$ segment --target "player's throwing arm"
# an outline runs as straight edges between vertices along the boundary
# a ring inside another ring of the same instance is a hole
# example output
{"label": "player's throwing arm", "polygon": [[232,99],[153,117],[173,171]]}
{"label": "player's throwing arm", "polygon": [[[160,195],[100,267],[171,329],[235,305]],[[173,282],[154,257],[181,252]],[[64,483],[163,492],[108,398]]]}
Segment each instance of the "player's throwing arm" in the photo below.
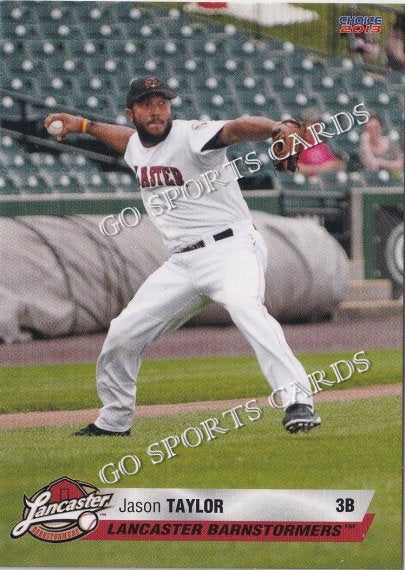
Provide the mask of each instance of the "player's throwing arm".
{"label": "player's throwing arm", "polygon": [[129,127],[105,123],[91,121],[82,117],[64,113],[55,113],[47,116],[44,122],[45,127],[51,135],[55,137],[57,141],[62,141],[69,133],[84,134],[88,134],[103,142],[122,154],[124,154],[130,137],[134,134],[135,130]]}

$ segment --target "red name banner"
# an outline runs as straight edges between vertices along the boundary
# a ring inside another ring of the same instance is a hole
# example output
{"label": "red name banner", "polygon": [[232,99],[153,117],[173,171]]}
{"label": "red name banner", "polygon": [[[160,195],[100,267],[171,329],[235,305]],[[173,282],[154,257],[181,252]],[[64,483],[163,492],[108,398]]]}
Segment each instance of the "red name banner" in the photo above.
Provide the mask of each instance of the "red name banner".
{"label": "red name banner", "polygon": [[85,536],[83,540],[144,540],[207,541],[233,541],[310,542],[362,542],[365,537],[374,518],[374,514],[365,514],[363,520],[358,522],[347,522],[271,521],[213,521],[149,520],[100,520],[97,528]]}

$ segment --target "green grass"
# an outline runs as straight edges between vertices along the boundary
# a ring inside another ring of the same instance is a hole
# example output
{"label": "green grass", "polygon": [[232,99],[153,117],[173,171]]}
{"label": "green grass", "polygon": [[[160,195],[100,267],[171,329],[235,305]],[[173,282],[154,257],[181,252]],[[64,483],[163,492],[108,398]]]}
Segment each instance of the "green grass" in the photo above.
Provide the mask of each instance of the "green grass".
{"label": "green grass", "polygon": [[[0,441],[3,448],[0,528],[2,543],[0,554],[4,566],[72,566],[141,567],[328,568],[400,568],[401,507],[401,400],[398,396],[341,403],[326,403],[318,405],[324,424],[318,431],[290,436],[282,430],[280,423],[282,412],[267,408],[260,419],[192,449],[180,447],[177,456],[158,465],[151,465],[145,449],[151,443],[195,425],[211,416],[221,417],[221,426],[232,427],[218,412],[203,412],[172,417],[136,420],[131,438],[107,439],[69,439],[72,428],[39,428],[5,431],[0,434]],[[21,518],[23,494],[31,495],[43,486],[64,475],[102,486],[98,478],[98,470],[108,462],[117,462],[124,455],[136,453],[144,464],[136,476],[127,476],[119,482],[120,487],[334,489],[375,489],[375,496],[368,511],[376,515],[364,543],[234,543],[140,542],[76,541],[56,546],[38,541],[27,535],[15,541],[9,538],[9,531]]]}
{"label": "green grass", "polygon": [[[214,357],[210,358],[180,359],[148,361],[144,362],[138,384],[138,404],[160,404],[248,397],[265,396],[269,394],[269,388],[254,357]],[[100,405],[96,392],[94,377],[95,371],[95,363],[63,364],[22,366],[0,366],[0,413],[6,413],[26,411],[65,410],[94,408]],[[350,379],[327,389],[342,389],[350,387],[399,382],[402,377],[402,351],[398,349],[365,351],[371,363],[370,369],[362,373],[355,372]],[[342,359],[351,360],[356,351],[351,352],[304,354],[298,355],[308,374],[316,370],[325,370],[327,374],[326,379],[335,380],[330,364]]]}

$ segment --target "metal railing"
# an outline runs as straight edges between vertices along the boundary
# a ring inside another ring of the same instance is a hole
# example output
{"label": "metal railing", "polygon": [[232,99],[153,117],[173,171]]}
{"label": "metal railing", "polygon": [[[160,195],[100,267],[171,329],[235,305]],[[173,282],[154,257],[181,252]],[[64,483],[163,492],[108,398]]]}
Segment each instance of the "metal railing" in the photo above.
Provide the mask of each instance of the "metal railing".
{"label": "metal railing", "polygon": [[[127,167],[122,158],[117,158],[111,155],[100,153],[77,147],[68,143],[61,143],[54,140],[44,138],[39,136],[31,135],[23,131],[18,131],[0,126],[0,134],[7,135],[14,139],[34,144],[44,148],[50,149],[59,152],[66,152],[77,153],[79,151],[90,159],[117,167]],[[67,113],[80,116],[83,112],[73,107],[68,107],[61,105],[50,106],[40,99],[1,88],[0,95],[4,97],[8,96],[19,102],[21,107],[21,122],[23,123],[28,120],[27,106],[31,105],[45,110],[44,115],[54,112]],[[91,112],[86,112],[86,118],[91,120],[114,124],[110,119],[102,115]]]}

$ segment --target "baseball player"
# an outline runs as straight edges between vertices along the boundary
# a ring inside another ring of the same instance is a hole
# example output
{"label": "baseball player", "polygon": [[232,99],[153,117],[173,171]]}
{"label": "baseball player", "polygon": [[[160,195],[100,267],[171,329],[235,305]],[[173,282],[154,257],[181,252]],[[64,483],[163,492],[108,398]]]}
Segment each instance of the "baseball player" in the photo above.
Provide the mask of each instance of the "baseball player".
{"label": "baseball player", "polygon": [[87,133],[123,154],[126,161],[137,177],[145,207],[152,221],[161,233],[170,255],[167,261],[147,278],[127,307],[112,321],[97,363],[97,390],[103,405],[97,420],[74,434],[78,436],[128,436],[135,413],[136,382],[145,348],[166,333],[178,328],[212,300],[226,308],[235,324],[254,349],[262,371],[272,389],[279,397],[286,414],[281,422],[290,433],[319,426],[321,421],[313,406],[310,384],[304,369],[289,347],[279,324],[263,306],[267,252],[263,238],[253,225],[251,215],[232,170],[232,164],[227,166],[226,147],[236,143],[267,139],[284,128],[282,123],[263,117],[250,117],[215,121],[171,120],[171,101],[178,95],[155,76],[133,80],[126,97],[126,117],[135,128],[91,121],[64,113],[51,114],[44,120],[47,128],[55,119],[63,122],[63,130],[55,137],[60,141],[69,133]]}

